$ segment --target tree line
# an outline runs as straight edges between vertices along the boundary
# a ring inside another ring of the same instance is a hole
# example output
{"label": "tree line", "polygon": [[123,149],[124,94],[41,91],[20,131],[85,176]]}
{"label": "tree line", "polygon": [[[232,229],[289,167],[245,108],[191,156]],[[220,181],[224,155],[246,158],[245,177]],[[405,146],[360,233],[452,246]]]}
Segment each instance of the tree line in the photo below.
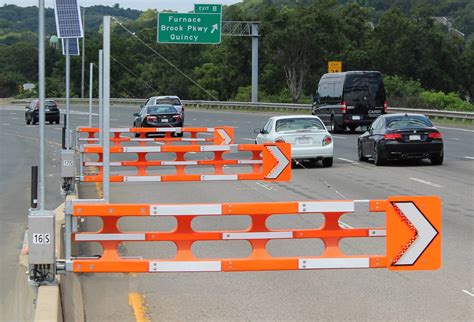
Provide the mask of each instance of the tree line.
{"label": "tree line", "polygon": [[[223,7],[223,21],[260,21],[259,78],[260,99],[269,101],[308,102],[315,91],[320,76],[326,72],[328,60],[342,60],[344,70],[378,70],[391,79],[387,90],[391,96],[420,95],[424,92],[453,94],[461,101],[474,97],[474,37],[467,23],[464,37],[432,18],[440,11],[439,7],[457,4],[455,12],[469,9],[470,1],[434,1],[430,8],[425,2],[394,0],[389,8],[386,1],[355,1],[313,0],[292,1],[278,0],[246,0],[239,4]],[[156,12],[152,10],[141,12],[132,11],[124,12],[117,6],[108,8],[121,23],[114,23],[112,32],[111,95],[115,97],[145,97],[157,94],[175,94],[188,99],[246,100],[250,98],[251,60],[251,39],[247,37],[223,37],[221,45],[166,45],[156,43]],[[18,83],[35,81],[37,74],[37,42],[34,38],[34,30],[23,30],[13,42],[0,35],[0,96],[13,96],[18,94]],[[49,96],[64,96],[64,58],[59,50],[47,48],[47,91]],[[97,62],[97,53],[102,43],[99,23],[87,29],[88,13],[97,20],[98,13],[87,7],[86,12],[86,54],[86,62]],[[74,57],[72,61],[72,84],[75,97],[80,93],[80,58]],[[6,26],[0,6],[0,29]],[[458,16],[451,19],[463,27]],[[411,84],[422,90],[410,90]],[[188,75],[195,83],[188,80],[182,73]],[[181,71],[171,67],[168,60]],[[411,2],[411,6],[399,4]],[[29,15],[38,14],[30,10]]]}

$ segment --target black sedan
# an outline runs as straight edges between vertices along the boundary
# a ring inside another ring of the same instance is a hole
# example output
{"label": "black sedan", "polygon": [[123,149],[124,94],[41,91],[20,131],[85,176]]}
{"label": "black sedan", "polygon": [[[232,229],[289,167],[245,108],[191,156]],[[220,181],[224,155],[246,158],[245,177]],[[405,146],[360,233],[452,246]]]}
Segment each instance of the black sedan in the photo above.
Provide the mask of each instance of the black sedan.
{"label": "black sedan", "polygon": [[433,165],[441,165],[443,162],[443,144],[442,135],[426,116],[418,114],[389,114],[380,116],[373,122],[368,131],[358,137],[358,156],[360,161],[365,161],[372,157],[376,166],[384,164],[388,160],[419,159],[429,158]]}
{"label": "black sedan", "polygon": [[[156,128],[165,127],[179,128],[183,127],[183,120],[181,115],[173,105],[163,104],[158,105],[148,106],[143,107],[139,113],[135,113],[134,127],[152,127]],[[182,133],[177,133],[177,136],[182,136]]]}
{"label": "black sedan", "polygon": [[[58,108],[58,104],[53,100],[45,100],[45,121],[50,123],[50,124],[54,123],[59,124],[60,122],[60,112]],[[34,99],[30,104],[26,106],[25,119],[26,124],[34,124],[38,123],[39,119],[39,99]]]}

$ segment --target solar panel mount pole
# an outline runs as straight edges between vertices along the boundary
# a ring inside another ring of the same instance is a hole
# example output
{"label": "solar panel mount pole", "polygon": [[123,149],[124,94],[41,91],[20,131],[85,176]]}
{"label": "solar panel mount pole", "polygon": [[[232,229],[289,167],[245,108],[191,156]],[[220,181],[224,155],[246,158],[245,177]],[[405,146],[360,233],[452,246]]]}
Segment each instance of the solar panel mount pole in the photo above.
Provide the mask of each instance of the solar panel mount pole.
{"label": "solar panel mount pole", "polygon": [[89,82],[89,120],[88,118],[89,124],[88,122],[90,129],[92,126],[92,105],[93,87],[93,65],[95,64],[91,63],[90,63]]}
{"label": "solar panel mount pole", "polygon": [[110,202],[110,152],[109,148],[110,144],[109,136],[110,120],[110,32],[111,16],[104,16],[103,26],[103,103],[104,107],[103,120],[104,124],[103,129],[103,195],[104,199],[107,203]]}
{"label": "solar panel mount pole", "polygon": [[65,73],[66,83],[66,149],[69,150],[70,148],[70,64],[69,43],[69,38],[65,38],[66,69]]}
{"label": "solar panel mount pole", "polygon": [[85,85],[85,7],[82,7],[83,13],[83,17],[82,21],[83,27],[83,32],[84,36],[82,39],[82,53],[81,72],[81,98],[84,98],[85,87],[84,83]]}

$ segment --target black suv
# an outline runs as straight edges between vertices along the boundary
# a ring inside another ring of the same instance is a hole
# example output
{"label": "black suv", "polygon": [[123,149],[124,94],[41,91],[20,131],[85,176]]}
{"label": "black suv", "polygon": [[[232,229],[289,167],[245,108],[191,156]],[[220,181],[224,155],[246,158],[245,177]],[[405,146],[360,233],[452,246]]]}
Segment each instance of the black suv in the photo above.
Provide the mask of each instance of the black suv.
{"label": "black suv", "polygon": [[[58,108],[58,104],[53,100],[45,100],[45,121],[50,123],[50,124],[54,123],[59,124],[60,122],[60,112]],[[34,124],[38,123],[39,119],[39,99],[34,99],[30,104],[26,106],[25,118],[26,124]]]}
{"label": "black suv", "polygon": [[324,74],[319,81],[318,88],[313,100],[312,109],[312,114],[318,116],[329,128],[333,132],[343,131],[348,127],[352,132],[359,126],[368,126],[379,116],[386,113],[387,105],[385,91],[381,72],[373,71],[349,71],[351,72],[333,73]]}

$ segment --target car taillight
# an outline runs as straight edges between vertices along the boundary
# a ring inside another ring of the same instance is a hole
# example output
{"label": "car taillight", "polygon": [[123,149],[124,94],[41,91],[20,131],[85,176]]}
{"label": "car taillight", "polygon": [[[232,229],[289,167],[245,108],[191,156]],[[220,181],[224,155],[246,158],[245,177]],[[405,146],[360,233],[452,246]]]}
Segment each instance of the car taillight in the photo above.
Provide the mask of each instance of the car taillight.
{"label": "car taillight", "polygon": [[384,137],[385,140],[392,140],[401,139],[401,134],[397,133],[387,133],[389,134],[385,134]]}
{"label": "car taillight", "polygon": [[281,137],[279,137],[275,139],[276,144],[277,143],[281,143],[280,142],[284,143],[286,141]]}
{"label": "car taillight", "polygon": [[442,138],[442,134],[439,132],[431,132],[428,134],[428,138],[435,139],[440,139]]}
{"label": "car taillight", "polygon": [[328,135],[326,135],[323,140],[322,143],[323,147],[324,146],[328,145],[332,143],[332,137]]}
{"label": "car taillight", "polygon": [[39,106],[40,104],[38,101],[35,106],[35,110],[39,110]]}
{"label": "car taillight", "polygon": [[147,116],[146,119],[147,121],[152,122],[157,122],[157,117],[155,116]]}
{"label": "car taillight", "polygon": [[348,113],[347,112],[347,106],[345,101],[342,102],[342,107],[341,112],[344,114]]}
{"label": "car taillight", "polygon": [[384,101],[384,109],[383,107],[384,113],[387,113],[388,107],[388,102],[386,101]]}

